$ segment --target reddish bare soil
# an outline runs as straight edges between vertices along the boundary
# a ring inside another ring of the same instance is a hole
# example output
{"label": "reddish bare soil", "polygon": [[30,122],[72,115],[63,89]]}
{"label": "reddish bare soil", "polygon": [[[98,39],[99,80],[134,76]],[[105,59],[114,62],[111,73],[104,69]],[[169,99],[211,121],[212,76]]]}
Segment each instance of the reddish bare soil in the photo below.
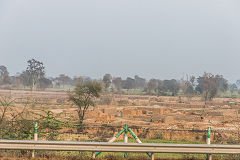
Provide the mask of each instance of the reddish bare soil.
{"label": "reddish bare soil", "polygon": [[[85,123],[88,127],[87,134],[95,136],[102,130],[98,128],[94,130],[94,127],[100,127],[109,126],[114,127],[117,129],[109,131],[109,136],[118,132],[119,128],[126,124],[133,127],[135,132],[139,135],[148,129],[148,131],[144,138],[152,138],[156,137],[156,130],[161,130],[162,138],[171,139],[187,139],[191,140],[202,139],[206,132],[194,132],[198,130],[206,130],[209,126],[216,132],[216,138],[230,137],[228,136],[236,137],[239,135],[240,113],[240,99],[220,98],[216,98],[205,105],[204,104],[200,97],[187,98],[183,97],[142,96],[132,95],[114,95],[103,95],[100,99],[96,100],[98,104],[95,108],[91,107],[87,113]],[[69,120],[74,123],[77,122],[76,106],[73,106],[68,100],[68,94],[65,92],[40,92],[20,91],[0,90],[0,95],[11,96],[17,102],[16,105],[19,108],[23,108],[27,101],[29,109],[41,114],[43,110],[49,110],[55,113],[61,120]],[[230,104],[229,101],[234,101],[234,104]],[[174,134],[170,133],[170,129]]]}

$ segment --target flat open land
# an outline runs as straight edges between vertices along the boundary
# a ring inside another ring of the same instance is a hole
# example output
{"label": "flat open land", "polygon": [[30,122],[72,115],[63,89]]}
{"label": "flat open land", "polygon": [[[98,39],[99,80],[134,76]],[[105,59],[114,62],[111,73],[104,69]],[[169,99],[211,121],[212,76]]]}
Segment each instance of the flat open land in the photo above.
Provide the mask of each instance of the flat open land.
{"label": "flat open land", "polygon": [[[219,143],[228,143],[229,139],[237,139],[240,134],[240,116],[240,99],[224,98],[216,98],[205,105],[201,98],[202,97],[178,97],[156,96],[128,95],[105,94],[99,99],[97,99],[97,107],[90,107],[84,122],[86,126],[84,134],[90,137],[102,137],[102,140],[107,140],[115,134],[126,124],[128,124],[140,138],[145,138],[150,139],[159,138],[173,140],[184,140],[205,142],[206,128],[211,127],[213,131],[213,141]],[[70,123],[77,123],[78,118],[77,117],[76,106],[72,105],[68,100],[68,92],[47,92],[8,90],[0,90],[0,95],[10,96],[15,100],[17,108],[22,108],[28,104],[27,108],[32,111],[41,114],[45,111],[51,111],[57,116],[59,120],[67,121]],[[75,133],[75,130],[66,128],[62,132]]]}
{"label": "flat open land", "polygon": [[[207,126],[212,128],[211,137],[211,142],[217,144],[239,144],[240,136],[240,99],[224,98],[216,98],[206,104],[202,101],[201,97],[173,97],[161,96],[131,95],[105,94],[96,100],[97,106],[89,108],[84,121],[85,127],[81,133],[77,133],[77,129],[73,127],[65,127],[57,131],[59,134],[55,140],[72,141],[101,141],[105,142],[115,135],[127,124],[144,143],[206,143]],[[68,102],[68,92],[47,92],[11,90],[0,90],[0,97],[10,97],[14,102],[14,112],[23,110],[25,108],[27,111],[26,117],[31,120],[35,120],[41,115],[46,116],[47,111],[51,111],[57,120],[66,122],[70,124],[78,124],[77,107]],[[40,155],[42,154],[44,159],[70,159],[79,159],[79,152],[56,152],[51,156],[52,152],[47,153],[43,152],[39,152],[37,159],[42,159]],[[168,154],[160,153],[156,155],[156,159],[205,159],[206,154],[200,155],[178,154]],[[114,159],[118,160],[123,159],[122,153],[115,153],[114,154],[104,153],[97,159]],[[149,159],[145,154],[137,154],[131,153],[128,159]],[[238,156],[230,155],[216,155],[215,159],[238,159]],[[4,152],[0,152],[0,157],[9,157],[9,153]],[[85,153],[81,159],[89,159],[91,153]],[[23,154],[20,152],[15,153],[10,156],[19,157]],[[45,137],[40,135],[39,140],[49,140]],[[129,134],[129,143],[135,142]],[[120,136],[117,142],[122,142],[124,137]],[[22,159],[26,157],[26,152]]]}

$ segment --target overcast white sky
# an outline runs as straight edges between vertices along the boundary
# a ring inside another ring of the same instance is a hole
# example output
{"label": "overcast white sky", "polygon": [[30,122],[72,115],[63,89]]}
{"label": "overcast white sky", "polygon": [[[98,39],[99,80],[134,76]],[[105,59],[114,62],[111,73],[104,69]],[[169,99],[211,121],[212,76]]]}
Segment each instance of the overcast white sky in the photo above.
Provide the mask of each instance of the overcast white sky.
{"label": "overcast white sky", "polygon": [[221,74],[231,81],[240,79],[240,0],[0,0],[0,65],[4,65],[8,67],[9,72],[13,75],[26,69],[26,60],[33,58],[41,61],[46,65],[47,76],[56,76],[63,73],[73,76],[87,75],[96,78],[102,77],[106,73],[110,73],[115,76],[133,76],[137,74],[148,79],[153,78],[167,79],[174,78],[179,79],[185,74],[200,75],[205,71],[217,74]]}

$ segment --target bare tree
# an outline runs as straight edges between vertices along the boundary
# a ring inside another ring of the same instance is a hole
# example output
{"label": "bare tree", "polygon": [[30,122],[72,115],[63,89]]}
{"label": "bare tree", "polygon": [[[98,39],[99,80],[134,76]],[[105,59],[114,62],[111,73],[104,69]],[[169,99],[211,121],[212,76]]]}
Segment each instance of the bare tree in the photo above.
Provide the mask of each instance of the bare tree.
{"label": "bare tree", "polygon": [[2,125],[4,120],[6,119],[6,115],[8,111],[13,105],[14,101],[15,100],[5,96],[0,96],[0,112],[1,110],[0,117],[0,126]]}

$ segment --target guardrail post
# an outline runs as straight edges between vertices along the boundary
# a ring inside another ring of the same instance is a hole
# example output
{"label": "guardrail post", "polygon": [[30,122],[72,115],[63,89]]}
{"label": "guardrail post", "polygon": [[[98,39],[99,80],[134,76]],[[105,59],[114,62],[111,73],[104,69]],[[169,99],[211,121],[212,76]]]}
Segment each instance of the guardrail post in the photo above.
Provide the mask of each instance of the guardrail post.
{"label": "guardrail post", "polygon": [[154,153],[152,153],[151,156],[151,160],[154,160]]}
{"label": "guardrail post", "polygon": [[[121,135],[125,130],[126,129],[122,129],[118,134],[108,141],[109,143],[113,143],[120,135],[121,137]],[[95,158],[96,157],[100,154],[102,153],[100,152],[96,152],[95,154]]]}
{"label": "guardrail post", "polygon": [[[128,130],[128,126],[129,125],[125,124],[125,132],[124,139],[124,143],[128,143],[128,134],[127,136]],[[127,153],[125,151],[124,156],[124,158],[127,158]]]}
{"label": "guardrail post", "polygon": [[[38,140],[38,136],[37,129],[38,125],[37,121],[35,121],[34,128],[34,141],[37,141]],[[32,152],[32,158],[35,158],[36,152],[34,149]]]}
{"label": "guardrail post", "polygon": [[[130,133],[138,143],[143,143],[141,141],[136,135],[129,127],[128,130]],[[152,157],[152,153],[147,152],[147,154],[151,159]]]}
{"label": "guardrail post", "polygon": [[[211,143],[210,139],[211,135],[211,127],[208,127],[207,140],[207,144],[210,145]],[[207,154],[207,160],[212,160],[212,154]]]}
{"label": "guardrail post", "polygon": [[96,156],[95,157],[95,152],[92,152],[92,160],[95,160]]}

